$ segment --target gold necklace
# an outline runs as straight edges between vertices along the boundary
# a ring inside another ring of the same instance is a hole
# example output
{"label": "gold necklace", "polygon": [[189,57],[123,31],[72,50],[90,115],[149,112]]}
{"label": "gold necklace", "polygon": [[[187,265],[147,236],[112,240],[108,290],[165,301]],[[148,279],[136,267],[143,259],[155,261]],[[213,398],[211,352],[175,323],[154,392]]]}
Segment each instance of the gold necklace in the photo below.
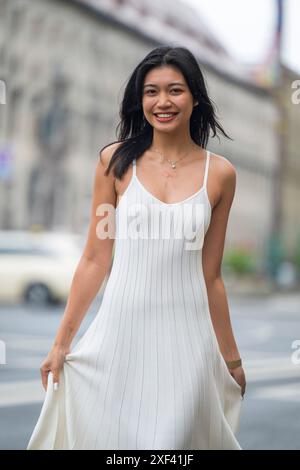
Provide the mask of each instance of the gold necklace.
{"label": "gold necklace", "polygon": [[153,151],[160,154],[163,158],[163,159],[168,161],[171,165],[172,169],[176,169],[176,163],[180,161],[181,160],[186,157],[189,152],[189,151],[184,154],[184,156],[179,159],[174,161],[166,158],[165,157],[161,152],[155,149],[153,149]]}

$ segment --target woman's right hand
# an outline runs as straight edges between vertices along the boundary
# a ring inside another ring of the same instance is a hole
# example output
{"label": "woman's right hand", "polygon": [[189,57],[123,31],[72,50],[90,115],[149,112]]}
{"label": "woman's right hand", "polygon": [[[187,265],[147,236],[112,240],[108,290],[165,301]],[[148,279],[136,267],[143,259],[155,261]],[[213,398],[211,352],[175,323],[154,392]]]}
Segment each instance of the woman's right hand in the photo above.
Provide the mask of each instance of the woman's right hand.
{"label": "woman's right hand", "polygon": [[43,389],[47,390],[49,372],[52,372],[53,378],[54,390],[58,390],[57,389],[59,382],[59,378],[60,372],[63,367],[65,360],[66,355],[69,353],[69,348],[64,348],[60,346],[55,346],[49,351],[48,355],[41,365],[40,369],[42,381]]}

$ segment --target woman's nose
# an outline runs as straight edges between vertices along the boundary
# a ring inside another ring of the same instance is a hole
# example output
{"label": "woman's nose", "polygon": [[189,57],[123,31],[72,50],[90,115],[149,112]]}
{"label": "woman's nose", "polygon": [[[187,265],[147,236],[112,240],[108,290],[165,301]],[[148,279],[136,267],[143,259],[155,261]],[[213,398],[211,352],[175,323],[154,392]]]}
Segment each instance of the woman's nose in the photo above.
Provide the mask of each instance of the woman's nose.
{"label": "woman's nose", "polygon": [[158,99],[158,104],[162,106],[166,106],[170,105],[170,101],[168,96],[166,95],[160,95]]}

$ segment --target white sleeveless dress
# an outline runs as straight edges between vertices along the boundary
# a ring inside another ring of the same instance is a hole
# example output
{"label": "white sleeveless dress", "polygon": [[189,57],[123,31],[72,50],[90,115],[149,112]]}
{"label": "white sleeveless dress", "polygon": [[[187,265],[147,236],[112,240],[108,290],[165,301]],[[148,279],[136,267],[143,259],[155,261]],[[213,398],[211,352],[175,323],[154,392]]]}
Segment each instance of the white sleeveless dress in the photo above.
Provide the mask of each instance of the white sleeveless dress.
{"label": "white sleeveless dress", "polygon": [[[149,192],[139,180],[134,160],[131,180],[116,210],[115,254],[100,309],[89,327],[68,355],[60,375],[59,391],[53,392],[53,375],[49,374],[45,400],[27,449],[71,449],[148,450],[171,449],[175,450],[228,449],[242,449],[235,436],[239,423],[242,399],[240,387],[230,374],[220,351],[211,320],[206,287],[202,267],[202,253],[203,239],[211,220],[211,207],[206,188],[210,153],[207,153],[203,185],[196,193],[177,203],[164,203]],[[184,238],[177,235],[184,228]]]}

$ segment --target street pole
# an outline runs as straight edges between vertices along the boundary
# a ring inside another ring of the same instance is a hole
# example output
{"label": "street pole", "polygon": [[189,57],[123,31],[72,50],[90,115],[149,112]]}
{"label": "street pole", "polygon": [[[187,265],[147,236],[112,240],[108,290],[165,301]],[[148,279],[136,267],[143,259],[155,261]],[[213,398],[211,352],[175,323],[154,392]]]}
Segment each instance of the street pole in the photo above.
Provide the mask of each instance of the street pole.
{"label": "street pole", "polygon": [[277,18],[276,31],[274,41],[274,45],[275,53],[273,59],[273,66],[275,70],[275,77],[273,87],[273,92],[274,102],[277,110],[278,118],[276,129],[278,156],[278,163],[275,174],[273,188],[273,208],[271,224],[271,230],[267,256],[268,270],[272,279],[276,281],[277,274],[284,255],[282,242],[283,210],[283,177],[285,173],[286,128],[287,124],[286,108],[285,104],[283,72],[281,57],[282,47],[282,30],[284,18],[284,0],[275,0],[276,4]]}

